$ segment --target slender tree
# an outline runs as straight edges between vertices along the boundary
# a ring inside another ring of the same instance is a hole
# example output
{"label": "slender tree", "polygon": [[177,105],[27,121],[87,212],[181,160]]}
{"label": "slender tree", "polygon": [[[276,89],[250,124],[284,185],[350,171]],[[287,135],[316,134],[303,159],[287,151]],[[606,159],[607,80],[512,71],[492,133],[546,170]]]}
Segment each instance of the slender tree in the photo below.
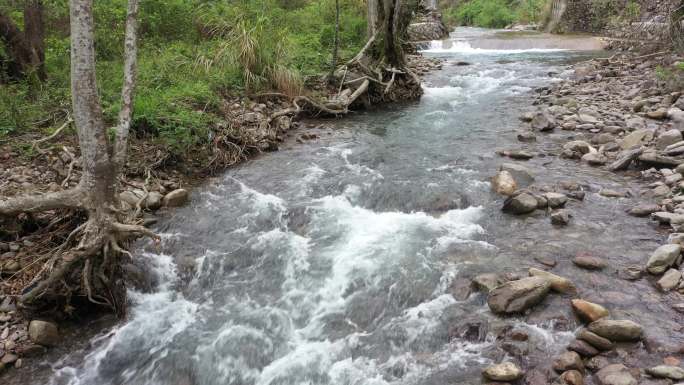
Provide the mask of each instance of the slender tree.
{"label": "slender tree", "polygon": [[[92,289],[95,280],[99,281],[97,286],[106,286],[111,282],[103,272],[114,272],[116,263],[116,257],[127,253],[119,245],[122,239],[136,235],[156,236],[145,227],[129,223],[131,218],[123,217],[117,192],[117,178],[124,166],[126,157],[128,132],[130,127],[137,60],[137,24],[138,0],[129,0],[128,4],[125,37],[124,80],[122,90],[122,105],[114,144],[110,143],[97,90],[94,39],[93,0],[70,0],[71,50],[71,89],[74,120],[78,135],[83,171],[79,184],[72,189],[35,196],[24,196],[0,201],[0,215],[10,216],[25,212],[38,212],[63,209],[85,211],[89,219],[71,233],[69,238],[80,239],[75,247],[54,255],[51,264],[52,268],[39,277],[21,297],[22,303],[29,303],[60,283],[65,276],[76,269],[82,269],[83,285],[89,298],[94,302],[103,303],[116,308],[117,299],[95,293]],[[97,276],[92,271],[99,271]]]}

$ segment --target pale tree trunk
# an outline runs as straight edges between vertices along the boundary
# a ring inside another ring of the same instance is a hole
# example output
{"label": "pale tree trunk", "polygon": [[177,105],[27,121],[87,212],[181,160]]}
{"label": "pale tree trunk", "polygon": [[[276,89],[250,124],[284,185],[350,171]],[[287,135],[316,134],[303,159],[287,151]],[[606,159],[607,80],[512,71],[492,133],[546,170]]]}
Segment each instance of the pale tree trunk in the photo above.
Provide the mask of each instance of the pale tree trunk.
{"label": "pale tree trunk", "polygon": [[[81,269],[83,278],[79,286],[84,287],[88,297],[93,302],[109,306],[120,312],[121,299],[112,294],[111,282],[103,273],[115,274],[116,254],[129,254],[119,246],[118,242],[132,235],[145,235],[158,239],[150,230],[138,225],[123,223],[132,218],[122,218],[117,195],[117,178],[125,164],[128,133],[131,121],[136,69],[138,0],[129,0],[126,25],[125,40],[124,80],[122,90],[122,107],[113,150],[109,140],[97,89],[94,41],[93,0],[70,0],[71,44],[71,87],[74,121],[77,130],[81,155],[83,172],[78,186],[70,190],[30,197],[21,197],[0,201],[0,215],[15,215],[22,212],[36,212],[60,209],[74,209],[86,211],[89,219],[71,233],[81,235],[78,245],[67,252],[53,256],[49,273],[37,280],[21,298],[22,303],[29,303],[46,292],[54,285],[65,284],[64,277],[74,269]],[[99,294],[92,288],[105,287]]]}
{"label": "pale tree trunk", "polygon": [[339,0],[335,0],[335,8],[336,12],[335,21],[335,31],[333,49],[332,56],[332,60],[330,73],[331,77],[337,67],[339,46],[339,40],[340,18],[340,9]]}
{"label": "pale tree trunk", "polygon": [[377,11],[378,7],[378,2],[383,0],[367,0],[367,35],[369,39],[376,34],[376,28],[378,17]]}

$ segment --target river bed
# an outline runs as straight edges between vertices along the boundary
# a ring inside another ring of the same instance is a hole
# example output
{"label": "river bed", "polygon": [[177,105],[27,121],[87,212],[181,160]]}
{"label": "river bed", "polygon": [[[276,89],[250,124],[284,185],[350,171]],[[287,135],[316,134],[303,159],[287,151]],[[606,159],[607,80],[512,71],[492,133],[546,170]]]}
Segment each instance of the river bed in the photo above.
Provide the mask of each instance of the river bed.
{"label": "river bed", "polygon": [[[642,264],[665,237],[656,227],[623,212],[640,199],[637,181],[555,157],[566,133],[556,132],[534,144],[517,143],[515,131],[521,124],[518,118],[533,102],[533,90],[571,75],[567,65],[599,54],[597,40],[589,37],[553,38],[545,35],[515,34],[461,27],[445,42],[434,42],[423,54],[446,59],[443,69],[426,77],[421,101],[358,114],[335,121],[308,122],[306,131],[318,138],[303,143],[289,139],[278,152],[267,154],[233,169],[194,192],[191,204],[162,217],[155,230],[163,236],[161,250],[142,243],[134,254],[152,267],[159,283],[153,294],[133,293],[129,320],[58,360],[49,359],[31,369],[32,376],[52,385],[145,385],[444,384],[481,384],[481,368],[504,359],[520,360],[527,368],[548,363],[549,357],[565,348],[579,325],[571,311],[568,296],[552,295],[526,316],[501,318],[490,313],[484,294],[468,291],[469,281],[478,274],[492,272],[525,273],[528,267],[541,267],[535,258],[552,258],[558,263],[552,272],[573,279],[582,298],[606,305],[614,316],[632,319],[642,324],[652,347],[679,345],[684,341],[674,317],[647,280],[629,282],[618,278],[617,270],[631,264]],[[552,227],[546,212],[518,218],[501,213],[503,199],[490,191],[489,179],[504,160],[494,150],[525,148],[538,154],[524,165],[533,170],[538,184],[554,187],[563,182],[576,182],[586,193],[586,199],[567,204],[574,217],[569,227]],[[570,260],[579,252],[604,257],[611,265],[600,273],[576,268]],[[526,343],[507,347],[497,337],[510,328],[522,330],[530,337]],[[597,195],[601,187],[632,192],[633,198],[615,199]],[[632,358],[646,365],[655,358],[637,354]]]}

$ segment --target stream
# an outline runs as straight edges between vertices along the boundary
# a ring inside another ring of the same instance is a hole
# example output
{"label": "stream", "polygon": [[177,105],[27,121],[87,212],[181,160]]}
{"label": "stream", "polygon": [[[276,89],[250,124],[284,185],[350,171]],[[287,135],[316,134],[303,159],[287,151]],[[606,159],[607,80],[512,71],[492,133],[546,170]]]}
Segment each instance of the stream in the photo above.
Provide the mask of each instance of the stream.
{"label": "stream", "polygon": [[[553,293],[527,316],[500,318],[488,311],[485,294],[467,291],[472,277],[487,272],[526,273],[527,268],[540,266],[534,257],[554,258],[559,264],[551,271],[573,279],[583,298],[606,305],[614,316],[630,318],[644,325],[650,345],[669,346],[684,342],[674,317],[647,280],[628,282],[617,277],[616,270],[631,264],[642,264],[665,237],[653,225],[623,213],[639,199],[637,181],[552,156],[570,134],[558,131],[531,145],[515,140],[520,114],[531,106],[534,89],[569,76],[568,64],[597,55],[598,43],[590,37],[561,38],[529,33],[516,34],[459,27],[446,42],[434,42],[423,54],[446,59],[443,69],[427,76],[421,101],[333,120],[307,122],[305,131],[318,137],[300,144],[292,138],[278,150],[232,169],[193,192],[192,203],[161,218],[155,229],[164,238],[159,251],[143,241],[133,253],[155,273],[157,285],[153,293],[130,292],[132,304],[128,320],[57,360],[42,363],[34,374],[52,385],[182,385],[409,384],[413,385],[480,384],[482,367],[512,358],[534,367],[565,348],[579,325],[572,314],[568,298]],[[501,162],[516,162],[497,156],[494,150],[528,148],[539,155],[524,164],[534,171],[538,184],[553,186],[572,180],[586,191],[585,201],[571,201],[572,225],[564,228],[553,227],[543,211],[522,218],[501,213],[502,198],[490,192],[489,180]],[[584,252],[607,259],[611,266],[603,272],[580,271],[569,260]],[[524,330],[530,339],[511,348],[496,337],[510,328]],[[635,198],[611,199],[596,194],[602,187],[631,192]],[[648,355],[633,358],[649,363]]]}

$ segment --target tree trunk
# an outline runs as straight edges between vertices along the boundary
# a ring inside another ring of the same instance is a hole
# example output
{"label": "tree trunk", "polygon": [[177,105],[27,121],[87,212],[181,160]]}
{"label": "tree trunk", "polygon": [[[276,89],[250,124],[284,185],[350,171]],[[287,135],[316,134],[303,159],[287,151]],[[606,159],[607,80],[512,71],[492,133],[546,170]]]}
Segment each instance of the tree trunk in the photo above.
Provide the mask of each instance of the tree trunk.
{"label": "tree trunk", "polygon": [[41,0],[26,0],[26,4],[24,10],[24,34],[28,43],[32,58],[31,66],[36,70],[38,78],[42,81],[45,81],[47,77],[45,70],[45,55],[44,40],[45,36],[44,29],[44,16],[43,18],[44,8]]}
{"label": "tree trunk", "polygon": [[384,60],[388,65],[399,68],[405,65],[405,55],[402,45],[407,39],[407,29],[412,17],[412,13],[417,7],[417,0],[368,0],[368,9],[369,20],[368,18],[369,31],[374,31],[372,36],[375,37],[374,47],[371,51],[372,58],[378,61]]}
{"label": "tree trunk", "polygon": [[25,77],[34,70],[40,80],[45,80],[46,76],[44,68],[44,36],[43,13],[43,6],[41,0],[27,0],[24,10],[24,18],[25,30],[23,33],[14,22],[7,15],[0,13],[0,40],[2,40],[8,54],[9,58],[8,74],[10,78],[16,79],[20,79]]}
{"label": "tree trunk", "polygon": [[[116,143],[113,149],[109,140],[97,89],[94,38],[93,0],[70,0],[71,46],[71,88],[74,120],[78,134],[83,172],[78,186],[74,189],[36,196],[0,200],[0,215],[15,215],[22,212],[36,212],[61,209],[75,209],[87,212],[88,220],[73,231],[63,246],[67,244],[74,234],[81,234],[79,244],[70,250],[62,253],[60,248],[48,263],[50,268],[43,271],[44,276],[36,278],[20,299],[23,304],[33,303],[35,299],[49,293],[63,292],[67,297],[74,291],[84,292],[92,302],[110,307],[119,314],[123,314],[124,292],[121,280],[117,279],[117,255],[129,254],[118,245],[119,241],[134,235],[144,235],[159,239],[150,230],[138,225],[124,223],[136,219],[127,217],[120,210],[117,192],[117,179],[126,157],[126,141],[130,124],[135,83],[137,44],[137,22],[138,0],[129,0],[125,37],[124,83],[122,89],[122,107],[119,124],[116,131]],[[72,288],[74,276],[81,277],[76,289]],[[54,287],[65,287],[60,291]]]}
{"label": "tree trunk", "polygon": [[335,27],[334,42],[332,56],[332,60],[330,74],[332,78],[332,76],[337,67],[338,55],[339,45],[340,13],[340,9],[339,0],[335,0],[336,15],[335,20]]}

